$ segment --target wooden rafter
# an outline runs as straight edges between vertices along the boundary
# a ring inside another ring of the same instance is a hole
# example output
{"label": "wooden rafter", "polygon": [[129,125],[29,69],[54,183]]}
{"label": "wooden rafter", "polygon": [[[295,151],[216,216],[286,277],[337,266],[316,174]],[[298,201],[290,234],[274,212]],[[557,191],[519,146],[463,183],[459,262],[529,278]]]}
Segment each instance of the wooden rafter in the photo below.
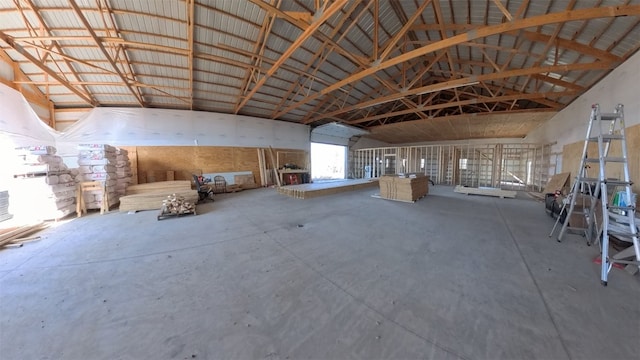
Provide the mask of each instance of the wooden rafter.
{"label": "wooden rafter", "polygon": [[338,89],[346,85],[372,75],[381,70],[400,64],[405,61],[466,42],[515,30],[567,21],[586,20],[605,17],[626,16],[635,16],[640,15],[640,5],[619,6],[598,8],[590,8],[566,11],[516,20],[506,23],[486,26],[430,44],[395,57],[370,68],[361,71],[324,89],[323,90],[287,107],[284,111],[288,112],[302,105]]}
{"label": "wooden rafter", "polygon": [[[532,100],[566,96],[575,94],[575,91],[565,91],[561,92],[548,92],[524,94],[516,94],[493,97],[478,96],[472,99],[460,100],[457,96],[453,97],[457,100],[444,103],[422,107],[422,111],[426,111],[449,108],[456,107],[460,107],[464,105],[473,105],[477,103],[490,103],[503,102],[517,100]],[[404,110],[372,116],[366,117],[359,119],[348,121],[347,124],[357,124],[387,117],[390,117],[414,113],[411,108],[410,110]],[[553,109],[557,110],[561,106],[557,103]]]}
{"label": "wooden rafter", "polygon": [[75,87],[68,83],[68,81],[59,75],[26,50],[20,45],[13,41],[13,39],[2,31],[0,31],[0,40],[4,41],[8,45],[23,56],[28,60],[54,79],[67,88],[86,102],[92,106],[96,105],[95,101],[91,97]]}
{"label": "wooden rafter", "polygon": [[[455,87],[460,87],[479,82],[512,77],[523,76],[531,74],[554,73],[571,71],[576,70],[598,70],[611,69],[615,64],[603,62],[596,62],[594,63],[558,65],[521,69],[499,72],[501,73],[490,73],[466,78],[450,80],[436,84],[413,89],[402,93],[381,97],[377,99],[363,102],[357,105],[327,113],[326,116],[334,116],[361,108],[378,104],[397,100],[403,96],[408,96],[439,91]],[[310,123],[323,119],[318,117],[306,122]]]}
{"label": "wooden rafter", "polygon": [[[251,90],[234,110],[234,113],[238,113],[240,109],[244,106],[266,81],[271,76],[277,71],[280,67],[308,38],[312,36],[315,31],[327,20],[343,7],[348,0],[336,0],[329,8],[325,10],[319,18],[309,25],[309,26],[291,45],[281,56],[275,63],[254,86]],[[257,0],[254,2],[262,2],[261,0]]]}
{"label": "wooden rafter", "polygon": [[189,80],[189,105],[191,110],[193,110],[194,94],[194,48],[195,26],[195,0],[187,0],[186,3],[187,25],[187,44],[188,56],[187,56]]}
{"label": "wooden rafter", "polygon": [[140,106],[144,107],[145,105],[144,99],[141,96],[130,84],[130,79],[127,79],[104,46],[96,34],[93,28],[84,15],[74,0],[69,0],[69,3],[73,9],[76,15],[83,24],[95,43],[121,79],[127,86],[131,93],[136,99]]}

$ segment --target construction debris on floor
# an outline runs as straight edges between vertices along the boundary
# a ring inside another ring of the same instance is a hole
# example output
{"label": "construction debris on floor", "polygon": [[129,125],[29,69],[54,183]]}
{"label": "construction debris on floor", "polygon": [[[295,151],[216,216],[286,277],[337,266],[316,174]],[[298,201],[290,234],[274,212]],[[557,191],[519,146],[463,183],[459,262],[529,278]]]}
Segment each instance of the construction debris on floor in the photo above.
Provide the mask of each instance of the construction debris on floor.
{"label": "construction debris on floor", "polygon": [[191,182],[187,180],[179,180],[175,181],[168,181],[134,185],[127,188],[127,195],[120,198],[120,206],[119,210],[122,212],[148,210],[157,210],[162,208],[163,202],[169,196],[174,194],[183,198],[192,204],[196,203],[198,199],[198,195],[197,191],[191,189]]}
{"label": "construction debris on floor", "polygon": [[38,237],[32,236],[28,236],[34,233],[48,227],[48,223],[38,222],[38,223],[20,226],[13,227],[5,229],[0,229],[0,247],[6,246],[12,244],[20,243],[26,241],[33,240]]}
{"label": "construction debris on floor", "polygon": [[414,202],[428,194],[429,177],[423,174],[401,174],[397,175],[386,175],[379,178],[380,197],[384,199],[408,202]]}
{"label": "construction debris on floor", "polygon": [[479,188],[468,187],[459,185],[454,188],[454,192],[469,195],[478,195],[491,196],[503,198],[516,198],[516,191],[502,190],[498,188],[488,188],[483,187]]}
{"label": "construction debris on floor", "polygon": [[188,201],[182,196],[172,194],[163,201],[162,207],[158,216],[158,220],[160,220],[168,217],[172,217],[188,215],[195,215],[195,204]]}

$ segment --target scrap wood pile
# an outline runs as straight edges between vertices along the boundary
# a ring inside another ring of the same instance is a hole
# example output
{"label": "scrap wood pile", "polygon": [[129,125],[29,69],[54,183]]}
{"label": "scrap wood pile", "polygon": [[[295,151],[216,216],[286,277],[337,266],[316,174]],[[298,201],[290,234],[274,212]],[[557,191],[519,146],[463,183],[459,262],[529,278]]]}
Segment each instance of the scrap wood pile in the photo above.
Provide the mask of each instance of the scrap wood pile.
{"label": "scrap wood pile", "polygon": [[195,204],[198,199],[198,194],[196,190],[191,190],[191,182],[187,180],[182,181],[171,181],[134,185],[127,187],[127,195],[120,198],[120,206],[119,210],[122,212],[148,210],[157,210],[162,208],[163,204],[167,197],[173,195],[180,197],[191,204]]}
{"label": "scrap wood pile", "polygon": [[174,194],[167,197],[167,199],[163,200],[163,203],[161,211],[161,215],[178,215],[195,214],[195,205],[187,200],[182,196]]}
{"label": "scrap wood pile", "polygon": [[7,245],[14,244],[38,238],[30,235],[36,232],[45,229],[49,225],[40,221],[39,223],[21,226],[14,227],[5,229],[0,229],[0,248]]}

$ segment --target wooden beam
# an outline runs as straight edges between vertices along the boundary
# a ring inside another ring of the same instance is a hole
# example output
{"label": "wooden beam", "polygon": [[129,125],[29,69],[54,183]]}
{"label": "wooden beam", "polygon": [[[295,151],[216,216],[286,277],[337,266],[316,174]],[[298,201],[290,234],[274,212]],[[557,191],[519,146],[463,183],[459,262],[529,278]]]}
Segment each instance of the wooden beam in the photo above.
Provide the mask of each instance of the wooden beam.
{"label": "wooden beam", "polygon": [[117,74],[126,85],[132,94],[136,99],[142,108],[146,106],[144,100],[138,92],[133,88],[128,80],[124,75],[120,69],[110,55],[96,34],[91,25],[85,17],[82,12],[82,11],[76,3],[75,0],[68,0],[70,5],[74,10],[77,16],[83,24],[100,50],[111,65]]}
{"label": "wooden beam", "polygon": [[583,63],[562,65],[548,66],[520,69],[505,71],[498,73],[490,73],[482,75],[471,76],[466,78],[456,79],[413,89],[403,92],[382,97],[368,101],[358,103],[357,105],[347,107],[321,115],[304,123],[307,124],[321,120],[326,117],[332,117],[337,115],[366,107],[397,100],[401,97],[434,92],[455,87],[462,87],[467,85],[473,83],[534,74],[553,73],[573,71],[598,70],[607,70],[614,67],[616,63],[604,62],[596,62],[594,63]]}
{"label": "wooden beam", "polygon": [[195,37],[194,28],[194,21],[195,23],[194,14],[195,0],[187,0],[186,6],[187,10],[187,25],[188,59],[189,87],[190,109],[193,110],[193,102],[194,94],[193,90],[194,66],[194,35]]}
{"label": "wooden beam", "polygon": [[378,59],[380,61],[384,61],[391,52],[400,39],[405,36],[405,35],[417,18],[422,15],[426,7],[430,4],[432,0],[424,0],[423,4],[418,8],[403,26],[394,36],[387,45],[385,49]]}
{"label": "wooden beam", "polygon": [[68,83],[68,81],[60,76],[54,71],[48,67],[27,51],[20,45],[13,41],[12,37],[0,30],[0,39],[9,45],[13,49],[19,53],[47,74],[59,82],[59,83],[67,88],[86,102],[92,106],[96,106],[96,102],[88,95]]}
{"label": "wooden beam", "polygon": [[[561,92],[547,92],[528,94],[515,94],[492,97],[478,96],[476,98],[464,100],[460,100],[439,104],[421,107],[421,111],[427,111],[467,105],[471,105],[479,103],[489,103],[510,101],[517,100],[527,100],[544,99],[548,98],[575,95],[576,91],[565,91]],[[367,117],[359,119],[348,121],[347,124],[356,124],[394,116],[409,114],[416,111],[415,109],[408,109],[400,111]]]}
{"label": "wooden beam", "polygon": [[587,20],[599,18],[623,16],[640,16],[640,5],[622,5],[616,6],[580,9],[548,14],[521,19],[517,19],[507,23],[480,27],[463,34],[457,35],[419,48],[390,59],[354,74],[326,88],[321,91],[287,107],[283,112],[288,112],[320,97],[338,89],[346,85],[363,79],[385,69],[402,63],[411,59],[466,42],[512,31],[550,24],[571,21]]}
{"label": "wooden beam", "polygon": [[501,0],[493,0],[493,1],[499,9],[504,15],[507,19],[508,21],[512,21],[513,19],[512,15],[510,13],[502,3]]}
{"label": "wooden beam", "polygon": [[[254,86],[251,90],[234,110],[234,113],[238,113],[239,111],[260,88],[265,83],[267,79],[275,73],[280,67],[304,42],[313,35],[314,32],[326,21],[337,12],[346,4],[348,0],[336,0],[330,7],[323,12],[321,16],[308,27],[304,31],[291,45],[265,74]],[[258,2],[263,2],[260,0],[254,0]]]}

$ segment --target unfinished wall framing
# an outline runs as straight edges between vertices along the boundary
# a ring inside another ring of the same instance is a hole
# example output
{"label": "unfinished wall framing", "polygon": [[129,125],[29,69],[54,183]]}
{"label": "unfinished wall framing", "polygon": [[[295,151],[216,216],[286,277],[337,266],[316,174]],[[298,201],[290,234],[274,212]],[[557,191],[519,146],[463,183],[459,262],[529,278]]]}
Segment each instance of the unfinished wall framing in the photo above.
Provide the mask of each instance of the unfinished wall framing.
{"label": "unfinished wall framing", "polygon": [[433,145],[377,148],[363,149],[352,151],[353,159],[350,160],[353,165],[352,172],[355,178],[377,178],[383,175],[402,173],[421,173],[427,175],[437,184],[460,185],[475,187],[498,187],[503,189],[516,190],[541,191],[554,171],[554,167],[550,166],[551,145],[527,144],[450,144],[448,145]]}

